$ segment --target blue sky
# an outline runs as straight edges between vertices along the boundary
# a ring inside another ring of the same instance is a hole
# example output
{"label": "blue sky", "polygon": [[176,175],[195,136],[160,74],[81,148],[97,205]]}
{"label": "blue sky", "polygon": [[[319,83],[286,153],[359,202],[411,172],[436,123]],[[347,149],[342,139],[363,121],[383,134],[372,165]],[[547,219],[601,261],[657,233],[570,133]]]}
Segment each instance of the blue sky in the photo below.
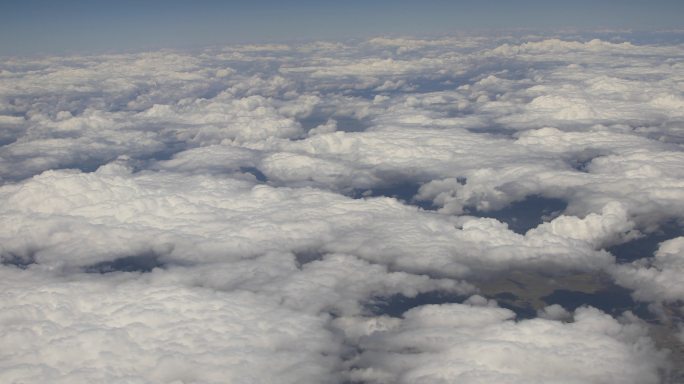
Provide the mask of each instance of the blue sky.
{"label": "blue sky", "polygon": [[414,35],[452,32],[461,30],[526,28],[551,29],[560,27],[601,28],[667,29],[684,27],[684,0],[625,1],[585,0],[566,1],[540,0],[443,1],[435,0],[413,1],[396,0],[338,1],[272,1],[268,0],[234,1],[199,0],[191,1],[167,0],[112,1],[94,0],[86,1],[0,0],[0,54],[21,54],[131,50],[165,47],[181,47],[216,44],[302,39],[359,37],[385,34]]}

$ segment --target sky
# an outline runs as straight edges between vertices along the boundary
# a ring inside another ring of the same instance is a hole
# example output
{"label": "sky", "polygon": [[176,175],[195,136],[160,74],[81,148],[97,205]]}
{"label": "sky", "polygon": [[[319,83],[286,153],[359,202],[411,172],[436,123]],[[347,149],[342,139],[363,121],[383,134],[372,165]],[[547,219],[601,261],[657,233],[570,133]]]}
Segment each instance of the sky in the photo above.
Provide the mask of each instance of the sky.
{"label": "sky", "polygon": [[171,0],[121,1],[52,1],[38,0],[16,1],[3,0],[0,4],[0,55],[14,55],[67,52],[93,52],[188,47],[218,44],[308,39],[334,39],[392,34],[397,35],[436,34],[465,30],[528,28],[534,29],[595,28],[667,29],[684,27],[684,2],[675,0],[637,1],[633,0],[615,1],[596,0],[556,1],[529,0],[515,1],[494,0],[490,1],[408,1],[404,0],[348,1],[220,1],[210,0],[188,1]]}

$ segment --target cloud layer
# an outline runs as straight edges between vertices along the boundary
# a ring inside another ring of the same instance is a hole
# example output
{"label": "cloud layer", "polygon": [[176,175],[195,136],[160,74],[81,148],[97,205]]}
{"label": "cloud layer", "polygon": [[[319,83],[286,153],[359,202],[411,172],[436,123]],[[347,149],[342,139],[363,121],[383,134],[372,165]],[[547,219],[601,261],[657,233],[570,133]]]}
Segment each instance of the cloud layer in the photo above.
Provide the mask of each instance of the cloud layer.
{"label": "cloud layer", "polygon": [[[122,54],[9,59],[0,64],[0,310],[0,376],[3,382],[239,382],[393,383],[398,382],[524,382],[641,383],[676,382],[680,379],[683,287],[676,285],[683,268],[684,165],[684,47],[678,44],[643,45],[612,34],[543,36],[514,34],[507,36],[466,35],[431,39],[381,37],[364,41],[220,47],[189,52],[168,51]],[[549,306],[550,294],[589,294],[618,287],[626,288],[636,303],[631,312],[616,313],[608,302],[601,311],[571,300]]]}

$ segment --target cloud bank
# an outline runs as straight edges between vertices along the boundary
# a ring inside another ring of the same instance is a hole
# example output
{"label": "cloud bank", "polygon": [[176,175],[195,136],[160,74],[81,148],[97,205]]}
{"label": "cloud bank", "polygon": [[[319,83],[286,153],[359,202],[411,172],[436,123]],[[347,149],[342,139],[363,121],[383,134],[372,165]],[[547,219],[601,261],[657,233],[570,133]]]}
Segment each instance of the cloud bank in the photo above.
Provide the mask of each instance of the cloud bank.
{"label": "cloud bank", "polygon": [[[638,44],[638,36],[514,35],[467,35],[429,39],[380,37],[364,41],[218,47],[192,52],[162,50],[142,53],[9,59],[0,64],[0,258],[1,314],[0,378],[8,383],[70,382],[200,383],[303,382],[338,383],[451,382],[674,383],[681,379],[682,287],[677,284],[682,270],[684,214],[684,48],[679,44]],[[633,301],[627,309],[611,301],[593,308],[584,298],[620,290]]]}

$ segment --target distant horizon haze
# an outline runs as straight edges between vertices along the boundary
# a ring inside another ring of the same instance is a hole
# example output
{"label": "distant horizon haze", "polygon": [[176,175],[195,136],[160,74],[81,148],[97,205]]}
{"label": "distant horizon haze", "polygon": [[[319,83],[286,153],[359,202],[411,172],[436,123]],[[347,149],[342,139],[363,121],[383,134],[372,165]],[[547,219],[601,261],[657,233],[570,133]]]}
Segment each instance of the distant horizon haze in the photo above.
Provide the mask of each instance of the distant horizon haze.
{"label": "distant horizon haze", "polygon": [[286,1],[258,0],[247,2],[204,0],[190,2],[177,0],[117,1],[64,1],[29,0],[0,2],[0,56],[66,53],[94,53],[166,48],[185,48],[215,45],[303,40],[362,38],[383,35],[423,35],[446,34],[465,31],[528,29],[545,31],[563,29],[591,30],[606,29],[661,30],[684,29],[684,2],[671,0],[639,1],[628,0],[619,2],[602,0],[552,1],[527,0],[519,1],[397,1]]}

